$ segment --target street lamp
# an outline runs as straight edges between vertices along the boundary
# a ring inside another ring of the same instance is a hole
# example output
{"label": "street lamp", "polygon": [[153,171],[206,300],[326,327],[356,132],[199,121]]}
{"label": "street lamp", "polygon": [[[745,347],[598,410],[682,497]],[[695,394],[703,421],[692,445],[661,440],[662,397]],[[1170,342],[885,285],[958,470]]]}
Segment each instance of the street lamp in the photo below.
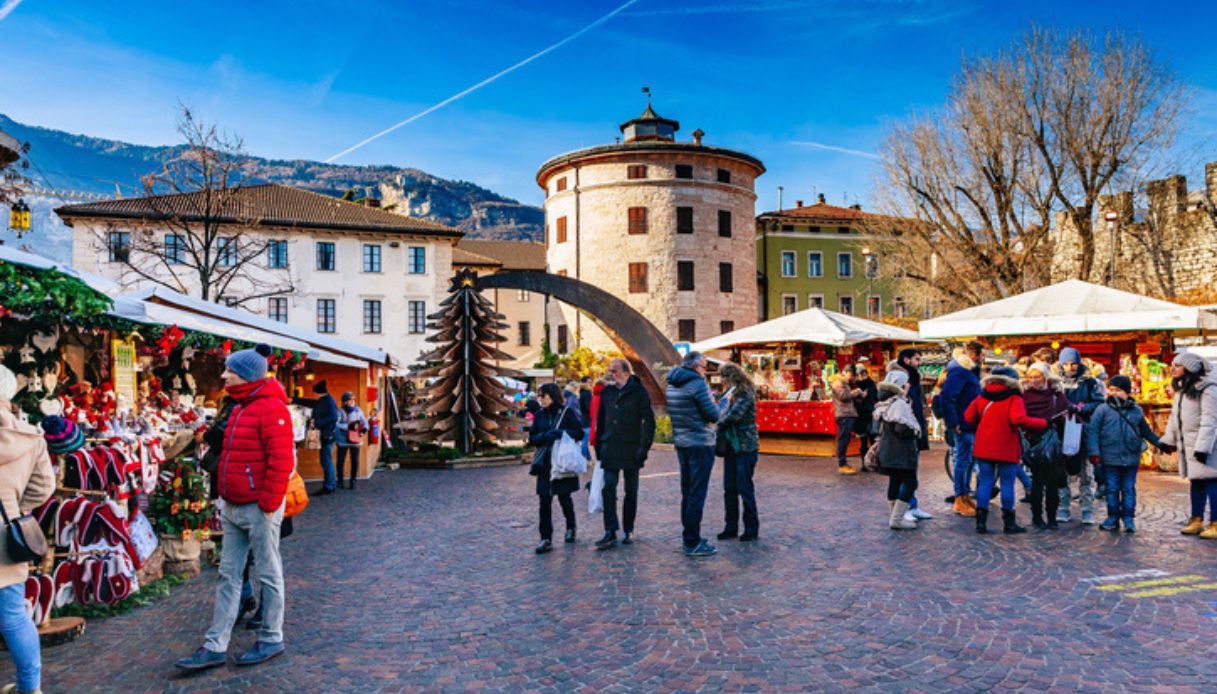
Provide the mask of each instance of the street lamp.
{"label": "street lamp", "polygon": [[[864,257],[865,269],[865,275],[868,280],[866,301],[867,313],[868,318],[879,318],[878,314],[872,316],[871,305],[871,299],[873,291],[873,283],[877,273],[877,265],[878,261],[877,254],[872,251],[869,247],[864,247],[861,252]],[[876,314],[882,313],[880,311],[876,311]]]}
{"label": "street lamp", "polygon": [[1118,214],[1114,211],[1107,211],[1105,215],[1107,230],[1109,236],[1110,250],[1109,286],[1115,288],[1116,248],[1115,224],[1118,219]]}

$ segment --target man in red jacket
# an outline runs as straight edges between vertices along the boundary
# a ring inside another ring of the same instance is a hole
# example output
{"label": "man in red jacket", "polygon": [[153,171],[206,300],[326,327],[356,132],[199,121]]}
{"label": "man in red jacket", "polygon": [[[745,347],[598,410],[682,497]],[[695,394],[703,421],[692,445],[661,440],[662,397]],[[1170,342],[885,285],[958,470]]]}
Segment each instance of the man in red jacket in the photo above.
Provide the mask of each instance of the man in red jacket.
{"label": "man in red jacket", "polygon": [[225,425],[222,448],[216,473],[222,505],[223,549],[212,622],[204,644],[190,656],[175,662],[180,669],[200,670],[224,664],[231,631],[238,615],[244,565],[251,549],[263,600],[263,624],[257,642],[235,661],[238,666],[262,663],[284,652],[283,635],[284,587],[279,549],[279,536],[288,481],[295,464],[293,434],[286,393],[279,382],[267,376],[269,346],[259,345],[254,349],[238,351],[229,356],[222,376],[229,397],[236,403]]}

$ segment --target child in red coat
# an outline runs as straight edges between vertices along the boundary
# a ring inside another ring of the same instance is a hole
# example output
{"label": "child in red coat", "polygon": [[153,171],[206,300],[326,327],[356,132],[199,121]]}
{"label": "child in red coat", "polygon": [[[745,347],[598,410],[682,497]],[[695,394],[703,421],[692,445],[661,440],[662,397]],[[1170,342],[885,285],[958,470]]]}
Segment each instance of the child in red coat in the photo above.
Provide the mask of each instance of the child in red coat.
{"label": "child in red coat", "polygon": [[1027,415],[1017,374],[1011,367],[1000,367],[992,371],[990,376],[982,381],[981,393],[967,408],[963,419],[976,430],[973,453],[979,469],[977,498],[976,533],[986,534],[989,498],[996,478],[1000,478],[1002,512],[1004,532],[1009,534],[1026,532],[1024,527],[1017,525],[1015,515],[1015,488],[1018,466],[1022,464],[1019,427],[1040,431],[1047,427],[1047,420]]}

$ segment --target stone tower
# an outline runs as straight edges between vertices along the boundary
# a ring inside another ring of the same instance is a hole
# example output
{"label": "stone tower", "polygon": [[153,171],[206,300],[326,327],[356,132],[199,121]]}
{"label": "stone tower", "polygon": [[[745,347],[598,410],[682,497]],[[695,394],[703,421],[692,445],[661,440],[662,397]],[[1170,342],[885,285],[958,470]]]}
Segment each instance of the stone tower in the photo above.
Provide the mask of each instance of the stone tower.
{"label": "stone tower", "polygon": [[[546,192],[545,210],[547,255],[550,272],[578,278],[624,299],[674,341],[700,341],[756,322],[757,310],[755,231],[755,179],[766,171],[761,161],[743,152],[701,144],[705,133],[695,129],[691,143],[676,141],[679,122],[659,116],[649,104],[640,116],[620,125],[621,141],[570,152],[546,161],[537,171],[536,181]],[[557,332],[549,337],[556,352],[565,344],[570,350],[579,342],[594,349],[613,349],[612,341],[589,319],[565,304],[560,306],[564,327],[551,318]]]}

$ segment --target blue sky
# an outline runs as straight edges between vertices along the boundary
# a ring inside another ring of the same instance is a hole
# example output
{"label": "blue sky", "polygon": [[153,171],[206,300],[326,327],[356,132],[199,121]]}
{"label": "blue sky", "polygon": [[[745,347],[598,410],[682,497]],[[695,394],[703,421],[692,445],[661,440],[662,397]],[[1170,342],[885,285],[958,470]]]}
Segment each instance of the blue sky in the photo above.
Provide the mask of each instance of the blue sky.
{"label": "blue sky", "polygon": [[[963,55],[999,48],[1033,23],[1099,31],[1117,27],[1139,34],[1199,95],[1182,145],[1203,161],[1217,156],[1217,52],[1211,46],[1217,3],[1190,3],[1183,13],[1145,2],[993,2],[958,0],[639,0],[616,16],[514,72],[340,159],[344,163],[413,166],[444,177],[470,180],[531,204],[543,199],[532,178],[541,161],[567,150],[612,141],[619,123],[639,113],[645,104],[640,87],[651,86],[657,112],[680,121],[685,139],[698,126],[707,132],[706,143],[741,149],[761,158],[770,170],[758,183],[758,211],[775,207],[777,186],[784,186],[786,203],[824,193],[831,202],[869,202],[878,164],[864,153],[875,152],[888,122],[941,103]],[[627,0],[471,0],[463,2],[366,0],[356,3],[321,0],[201,3],[55,0],[0,0],[0,111],[21,122],[144,144],[171,144],[178,100],[244,138],[251,154],[322,160],[464,89],[592,24]],[[854,154],[799,143],[816,143],[858,152]],[[1195,183],[1202,171],[1182,171]]]}

